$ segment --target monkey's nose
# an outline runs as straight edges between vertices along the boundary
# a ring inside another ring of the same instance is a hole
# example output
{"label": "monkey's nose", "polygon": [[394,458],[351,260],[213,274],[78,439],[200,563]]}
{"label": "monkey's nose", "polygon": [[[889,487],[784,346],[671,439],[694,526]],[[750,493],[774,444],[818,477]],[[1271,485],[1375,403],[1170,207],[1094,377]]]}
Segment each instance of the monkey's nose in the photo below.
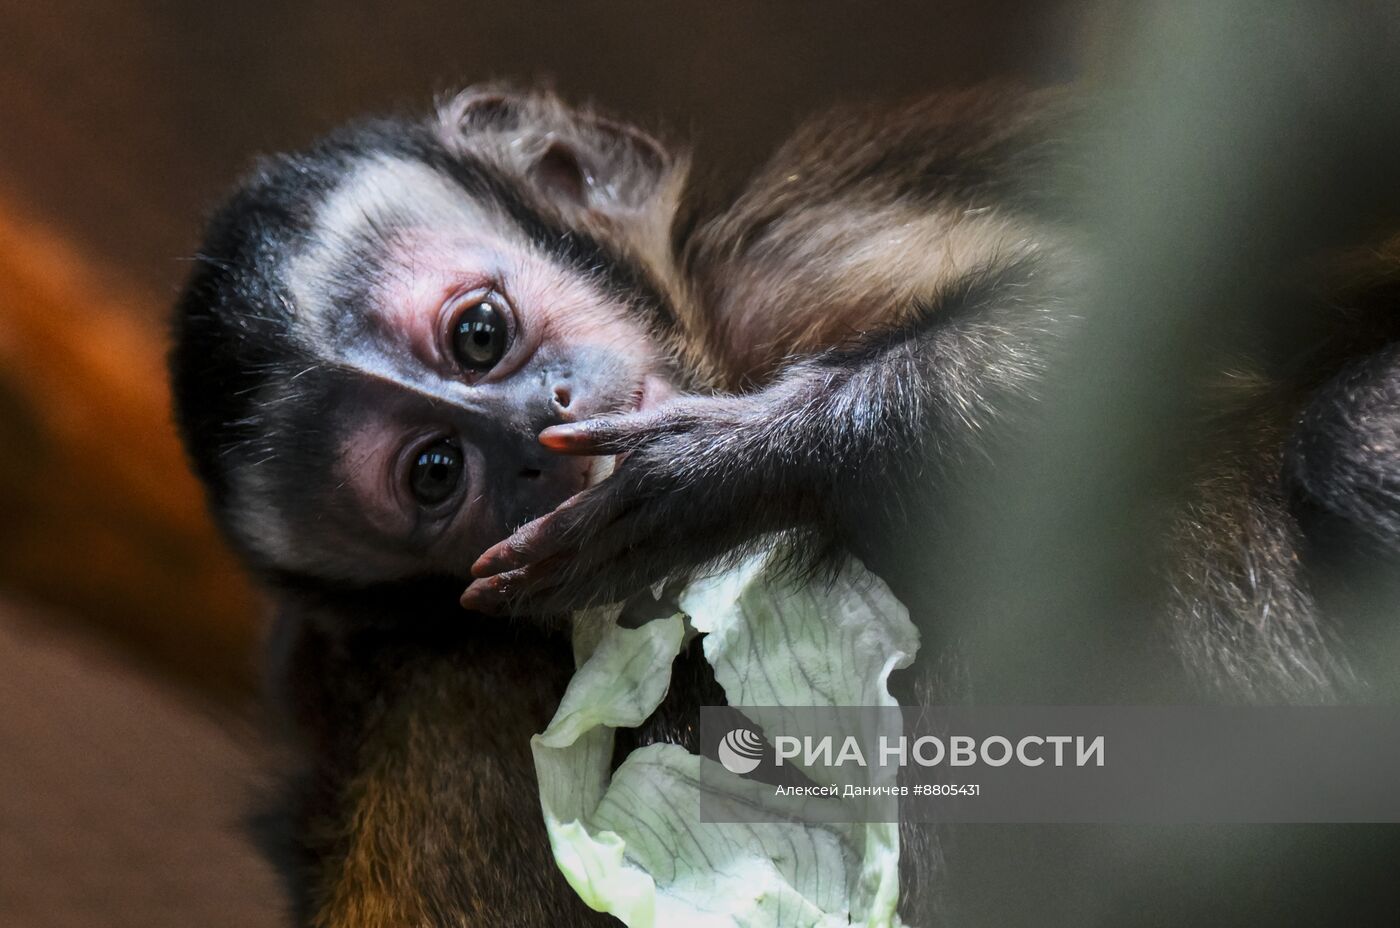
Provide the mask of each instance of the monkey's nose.
{"label": "monkey's nose", "polygon": [[556,385],[553,389],[553,405],[556,413],[563,417],[569,416],[568,410],[572,402],[572,396],[570,388],[566,385]]}

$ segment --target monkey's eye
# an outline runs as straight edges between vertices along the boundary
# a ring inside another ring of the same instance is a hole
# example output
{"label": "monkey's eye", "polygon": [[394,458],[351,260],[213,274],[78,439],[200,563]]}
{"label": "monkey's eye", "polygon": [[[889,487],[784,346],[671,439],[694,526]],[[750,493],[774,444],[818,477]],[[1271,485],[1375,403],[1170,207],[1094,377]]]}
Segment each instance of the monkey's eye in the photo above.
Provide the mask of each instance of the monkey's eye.
{"label": "monkey's eye", "polygon": [[484,373],[494,367],[505,354],[509,335],[507,319],[494,297],[488,295],[469,306],[457,317],[452,338],[452,349],[457,361],[465,370],[477,373]]}
{"label": "monkey's eye", "polygon": [[409,479],[411,491],[418,502],[424,505],[433,505],[443,502],[452,494],[460,480],[463,467],[461,451],[453,442],[443,439],[420,451],[412,466]]}

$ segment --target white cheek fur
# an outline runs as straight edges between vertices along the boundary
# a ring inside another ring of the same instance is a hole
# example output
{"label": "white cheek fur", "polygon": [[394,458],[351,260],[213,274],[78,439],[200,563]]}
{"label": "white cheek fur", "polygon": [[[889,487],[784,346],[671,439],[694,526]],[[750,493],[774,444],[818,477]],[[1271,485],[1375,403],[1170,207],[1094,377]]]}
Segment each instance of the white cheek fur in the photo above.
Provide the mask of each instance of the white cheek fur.
{"label": "white cheek fur", "polygon": [[[316,211],[312,243],[290,261],[285,278],[299,310],[296,317],[299,334],[313,344],[334,344],[336,333],[325,331],[333,308],[326,283],[340,273],[349,242],[371,223],[391,224],[402,229],[443,229],[486,230],[492,228],[493,219],[449,180],[422,163],[379,156],[365,162],[353,171]],[[414,289],[431,285],[431,275],[421,273],[441,266],[437,261],[419,265],[421,240],[398,263],[400,273],[385,273],[383,286]],[[384,302],[389,306],[410,305],[400,298]]]}
{"label": "white cheek fur", "polygon": [[[640,339],[624,310],[571,268],[561,267],[510,233],[508,222],[471,200],[453,182],[422,163],[379,156],[361,163],[317,210],[311,244],[289,261],[285,276],[297,307],[296,335],[311,345],[330,346],[342,343],[332,328],[341,316],[328,283],[342,273],[349,243],[370,224],[391,225],[399,232],[367,311],[381,315],[387,331],[401,333],[404,344],[423,364],[431,364],[437,351],[442,304],[456,293],[473,287],[500,284],[519,314],[524,337],[536,342],[547,337],[565,338],[573,345],[620,344],[633,353]],[[356,345],[338,350],[337,360],[380,376],[394,366],[378,346]]]}

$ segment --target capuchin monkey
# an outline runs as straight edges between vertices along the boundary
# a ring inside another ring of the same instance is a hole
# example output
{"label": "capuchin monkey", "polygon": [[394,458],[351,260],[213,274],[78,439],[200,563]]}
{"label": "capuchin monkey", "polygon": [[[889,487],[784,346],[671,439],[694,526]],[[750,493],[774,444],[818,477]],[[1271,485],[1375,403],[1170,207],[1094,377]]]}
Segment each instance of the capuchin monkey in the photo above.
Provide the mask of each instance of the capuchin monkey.
{"label": "capuchin monkey", "polygon": [[[303,925],[564,925],[596,922],[553,868],[533,787],[527,737],[544,727],[572,669],[563,615],[697,574],[776,532],[795,536],[816,571],[832,557],[856,554],[878,571],[919,550],[965,473],[987,465],[1027,411],[1095,271],[1094,242],[1075,203],[1077,107],[1061,92],[968,91],[885,110],[842,109],[801,128],[727,205],[705,209],[688,187],[686,157],[638,129],[542,93],[483,88],[460,94],[424,119],[369,122],[340,131],[304,153],[264,160],[215,215],[176,316],[172,371],[178,423],[219,525],[280,607],[271,677],[292,719],[305,767],[280,823]],[[1323,511],[1388,546],[1400,528],[1397,464],[1368,407],[1392,416],[1396,366],[1380,330],[1317,359],[1305,376],[1220,402],[1225,449],[1205,459],[1167,534],[1164,659],[1235,699],[1334,698],[1350,677],[1300,572],[1308,541],[1302,510]],[[680,659],[668,704],[635,739],[694,741],[693,706],[724,698],[691,654]],[[905,918],[927,923],[933,848],[914,838],[906,844]],[[937,620],[918,611],[919,589],[895,584],[921,625],[932,662]]]}

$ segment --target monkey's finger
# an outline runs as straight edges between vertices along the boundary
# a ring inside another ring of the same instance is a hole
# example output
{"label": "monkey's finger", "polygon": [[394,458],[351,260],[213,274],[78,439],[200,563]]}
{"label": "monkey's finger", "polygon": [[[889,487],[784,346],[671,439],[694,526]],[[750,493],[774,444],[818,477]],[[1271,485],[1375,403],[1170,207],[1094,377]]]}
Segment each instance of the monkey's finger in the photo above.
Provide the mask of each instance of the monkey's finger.
{"label": "monkey's finger", "polygon": [[552,426],[542,431],[538,438],[540,444],[552,451],[569,454],[590,455],[623,453],[635,450],[647,437],[663,431],[674,430],[679,424],[679,419],[667,413],[636,413]]}
{"label": "monkey's finger", "polygon": [[471,572],[474,577],[486,578],[519,568],[557,554],[571,545],[565,534],[579,521],[572,511],[590,495],[586,492],[572,497],[555,510],[520,527],[512,535],[488,549],[472,565]]}
{"label": "monkey's finger", "polygon": [[477,577],[487,577],[530,565],[587,546],[591,548],[628,512],[639,504],[609,481],[576,494],[552,511],[520,527],[510,536],[484,552],[472,566],[471,573]]}
{"label": "monkey's finger", "polygon": [[563,562],[561,558],[538,564],[534,564],[486,578],[475,580],[465,589],[459,601],[464,608],[493,615],[506,613],[513,602],[553,585],[553,576]]}
{"label": "monkey's finger", "polygon": [[538,436],[539,443],[549,450],[559,453],[578,455],[593,455],[617,453],[624,449],[616,447],[622,436],[619,429],[614,425],[588,422],[548,427]]}
{"label": "monkey's finger", "polygon": [[[623,513],[589,541],[585,547],[565,545],[553,554],[540,554],[521,566],[506,569],[505,562],[496,562],[501,572],[476,580],[463,595],[463,604],[471,608],[506,611],[513,606],[544,607],[568,611],[585,603],[594,594],[608,592],[606,586],[598,588],[596,581],[605,567],[624,573],[623,566],[645,541],[639,537],[644,532],[637,512],[633,510]],[[623,583],[624,588],[647,585],[639,580],[637,584]]]}
{"label": "monkey's finger", "polygon": [[533,609],[547,606],[558,590],[561,577],[568,576],[572,557],[565,555],[492,577],[474,580],[462,594],[460,601],[464,608],[495,616],[519,611],[522,606]]}
{"label": "monkey's finger", "polygon": [[467,610],[494,616],[502,613],[507,603],[506,585],[499,576],[474,581],[464,590],[459,601],[461,606]]}

